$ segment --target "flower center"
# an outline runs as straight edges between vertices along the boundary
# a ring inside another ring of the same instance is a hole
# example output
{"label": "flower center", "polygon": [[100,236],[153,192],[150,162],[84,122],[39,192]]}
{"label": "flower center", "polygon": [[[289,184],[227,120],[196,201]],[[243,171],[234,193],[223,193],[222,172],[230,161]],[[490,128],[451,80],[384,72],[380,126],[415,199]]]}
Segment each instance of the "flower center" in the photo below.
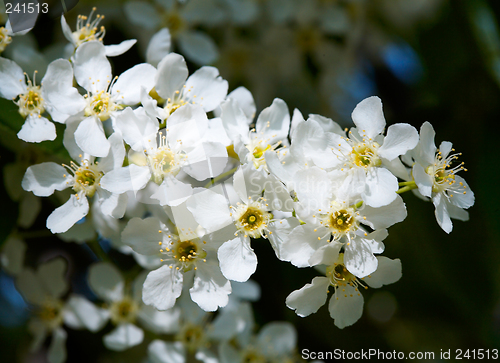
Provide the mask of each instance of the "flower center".
{"label": "flower center", "polygon": [[274,151],[282,144],[281,140],[272,145],[269,143],[270,139],[265,139],[258,137],[257,133],[255,133],[255,130],[251,130],[249,136],[250,142],[245,146],[249,151],[248,158],[247,156],[249,162],[252,161],[256,169],[263,165],[267,165],[266,164],[264,153],[269,150]]}
{"label": "flower center", "polygon": [[344,205],[340,205],[332,204],[329,212],[323,215],[320,219],[320,223],[324,226],[329,229],[335,241],[346,235],[354,235],[359,226],[359,222],[356,218],[357,214],[353,207],[347,207]]}
{"label": "flower center", "polygon": [[164,20],[165,28],[166,26],[169,30],[169,31],[172,36],[176,36],[178,34],[184,29],[186,25],[184,20],[176,11],[172,11],[165,14]]}
{"label": "flower center", "polygon": [[[359,295],[358,287],[360,286],[366,289],[369,288],[359,280],[351,273],[347,269],[344,264],[344,253],[340,253],[336,262],[332,266],[327,267],[326,271],[326,275],[329,279],[331,284],[335,289],[335,294],[340,293],[344,293],[344,296],[347,297],[343,288],[348,285],[353,286]],[[342,289],[342,291],[338,290]]]}
{"label": "flower center", "polygon": [[[458,171],[462,170],[466,171],[463,165],[463,162],[459,164],[454,167],[450,167],[453,161],[458,159],[458,157],[462,153],[458,153],[443,157],[442,153],[438,149],[438,151],[435,157],[434,164],[429,166],[425,169],[426,173],[433,177],[433,183],[432,190],[435,194],[446,190],[457,189],[455,183],[455,175]],[[465,188],[460,182],[460,188],[466,189]],[[454,152],[454,149],[450,150]],[[462,190],[459,191],[463,192]]]}
{"label": "flower center", "polygon": [[114,98],[111,94],[105,91],[100,91],[92,96],[84,95],[87,99],[87,105],[85,108],[85,116],[93,116],[98,117],[101,121],[105,121],[110,117],[111,113],[121,109],[124,107],[122,105],[115,103]]}
{"label": "flower center", "polygon": [[354,145],[351,152],[351,160],[353,164],[359,167],[367,168],[373,166],[381,166],[381,160],[378,156],[377,148],[380,146],[376,143],[371,144],[364,143],[359,143]]}
{"label": "flower center", "polygon": [[7,45],[11,43],[12,42],[12,38],[9,36],[8,31],[5,27],[0,27],[0,53],[3,52]]}
{"label": "flower center", "polygon": [[[41,96],[40,86],[35,86],[25,73],[25,75],[27,78],[27,91],[23,94],[19,95],[19,98],[17,102],[15,102],[19,107],[19,112],[23,117],[27,117],[29,115],[41,115],[45,110],[44,105],[46,104]],[[37,71],[36,70],[33,77],[35,81]]]}
{"label": "flower center", "polygon": [[63,318],[62,314],[63,304],[58,300],[54,300],[50,299],[50,300],[45,301],[38,311],[37,314],[42,321],[49,329],[53,329],[59,326],[63,323]]}
{"label": "flower center", "polygon": [[134,323],[138,309],[138,304],[129,297],[125,297],[123,300],[114,302],[113,303],[110,308],[111,320],[115,325],[122,323]]}
{"label": "flower center", "polygon": [[250,347],[244,352],[242,362],[247,363],[266,363],[266,358],[259,352],[252,347]]}
{"label": "flower center", "polygon": [[74,180],[73,189],[77,194],[82,191],[87,197],[91,197],[95,194],[96,188],[103,174],[97,167],[94,163],[89,163],[87,159],[83,160],[80,167],[75,162],[71,162],[70,166],[64,165],[74,176]]}
{"label": "flower center", "polygon": [[183,326],[183,328],[176,336],[176,340],[182,342],[183,344],[190,353],[195,353],[198,349],[203,347],[207,344],[207,340],[204,331],[203,327],[199,325],[195,325],[188,323]]}
{"label": "flower center", "polygon": [[148,161],[153,177],[155,183],[160,184],[164,181],[165,176],[170,175],[174,176],[178,174],[182,165],[186,158],[186,155],[181,153],[176,153],[167,146],[166,136],[162,135],[160,139],[161,141],[160,145],[157,149],[152,151],[148,156]]}
{"label": "flower center", "polygon": [[104,15],[96,15],[96,18],[92,20],[93,15],[96,9],[95,6],[88,17],[83,15],[78,15],[77,22],[76,30],[73,34],[73,38],[78,48],[82,43],[90,41],[102,41],[105,34],[105,30],[104,26],[98,27],[99,23],[104,19]]}
{"label": "flower center", "polygon": [[265,207],[260,201],[255,201],[247,205],[238,203],[236,208],[232,207],[235,212],[235,223],[239,232],[244,233],[245,237],[260,238],[266,236],[267,226],[270,221],[272,216],[270,212],[266,211]]}

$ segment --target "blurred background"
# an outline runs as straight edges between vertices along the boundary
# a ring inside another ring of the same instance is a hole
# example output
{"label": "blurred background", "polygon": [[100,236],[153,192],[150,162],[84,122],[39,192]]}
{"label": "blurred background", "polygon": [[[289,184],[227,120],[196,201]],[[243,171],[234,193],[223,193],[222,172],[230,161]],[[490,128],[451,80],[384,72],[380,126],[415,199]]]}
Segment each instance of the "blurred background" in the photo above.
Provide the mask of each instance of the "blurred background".
{"label": "blurred background", "polygon": [[[111,59],[116,75],[144,60],[149,39],[162,27],[169,26],[172,39],[171,50],[185,55],[191,72],[206,64],[216,66],[229,84],[229,91],[243,85],[253,93],[258,113],[278,96],[286,102],[291,112],[297,107],[303,115],[318,114],[331,118],[347,128],[351,125],[350,114],[358,102],[372,94],[382,98],[387,125],[400,122],[410,123],[418,129],[424,121],[430,121],[436,131],[436,145],[444,140],[452,141],[468,171],[463,174],[477,198],[468,222],[455,221],[453,231],[448,235],[439,228],[434,217],[434,207],[409,193],[403,195],[408,211],[407,220],[390,228],[384,255],[402,260],[404,276],[397,283],[381,288],[364,291],[365,305],[363,316],[355,325],[341,330],[335,327],[325,306],[307,318],[299,317],[284,304],[286,296],[318,275],[314,269],[299,269],[277,259],[267,240],[252,243],[259,258],[259,265],[253,279],[261,285],[262,297],[254,306],[258,326],[274,320],[285,320],[294,324],[298,332],[298,348],[319,351],[374,349],[408,352],[433,351],[438,358],[440,350],[500,348],[500,192],[495,189],[500,180],[499,166],[500,78],[500,2],[493,0],[344,0],[247,0],[212,0],[204,9],[189,9],[189,1],[167,9],[163,2],[149,3],[156,16],[134,16],[134,6],[122,1],[81,1],[65,15],[69,24],[74,30],[78,13],[88,15],[93,5],[106,18],[100,23],[106,27],[105,44],[116,44],[126,39],[137,38],[139,42],[125,54]],[[38,202],[19,188],[26,167],[63,152],[61,140],[33,145],[19,141],[15,135],[23,122],[12,103],[2,99],[0,103],[0,160],[4,183],[1,193],[0,244],[15,232],[28,244],[26,265],[34,266],[57,255],[63,255],[69,262],[68,277],[74,292],[91,295],[85,283],[87,266],[98,259],[86,245],[64,242],[45,229],[45,220],[57,203],[47,197]],[[29,311],[8,273],[0,269],[0,349],[2,362],[44,362],[45,353],[26,355],[31,338],[26,327]],[[48,63],[63,54],[67,42],[62,33],[59,18],[43,13],[28,36],[15,38],[2,55],[15,60],[30,75],[36,67],[41,74]],[[107,352],[100,341],[104,332],[96,334],[68,329],[68,362],[139,362],[146,348],[144,344],[121,353]],[[199,34],[201,54],[186,40],[188,32]],[[124,269],[134,262],[111,250]],[[22,208],[33,211],[32,220],[18,219]],[[64,128],[57,128],[60,137]]]}

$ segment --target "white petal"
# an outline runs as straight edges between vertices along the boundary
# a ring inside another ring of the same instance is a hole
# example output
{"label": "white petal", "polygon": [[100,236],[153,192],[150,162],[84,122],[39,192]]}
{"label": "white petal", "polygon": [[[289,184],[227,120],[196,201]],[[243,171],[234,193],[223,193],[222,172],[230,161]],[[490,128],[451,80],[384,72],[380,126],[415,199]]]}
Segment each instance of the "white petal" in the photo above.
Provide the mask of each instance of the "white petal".
{"label": "white petal", "polygon": [[436,219],[441,228],[447,233],[451,232],[453,227],[447,207],[446,199],[443,193],[437,193],[432,199],[433,203],[435,207],[435,213]]}
{"label": "white petal", "polygon": [[394,201],[388,205],[381,207],[377,208],[373,208],[369,206],[365,206],[361,211],[361,215],[367,218],[362,222],[368,225],[374,229],[387,228],[394,224],[402,221],[406,218],[407,214],[406,208],[402,198],[398,195]]}
{"label": "white petal", "polygon": [[216,44],[209,36],[202,32],[198,31],[189,31],[187,32],[183,32],[178,35],[179,47],[182,54],[185,54],[188,59],[199,65],[211,64],[217,60],[219,56]]}
{"label": "white petal", "polygon": [[[318,249],[327,243],[330,234],[327,234],[325,228],[316,228],[308,224],[304,225],[300,225],[293,229],[291,233],[287,236],[282,236],[282,242],[280,250],[280,259],[284,261],[290,261],[294,266],[301,267],[311,266],[309,260]],[[315,232],[314,229],[318,229]]]}
{"label": "white petal", "polygon": [[91,116],[82,121],[79,125],[74,134],[76,143],[84,152],[97,157],[104,157],[108,155],[110,147],[110,144],[105,135],[102,123],[98,118]]}
{"label": "white petal", "polygon": [[55,190],[63,190],[67,188],[69,179],[63,176],[68,172],[61,166],[52,162],[46,162],[31,166],[27,170],[23,178],[22,185],[23,189],[27,191],[32,191],[37,196],[48,196],[53,194]]}
{"label": "white petal", "polygon": [[58,257],[60,258],[55,258],[41,265],[38,270],[38,276],[40,280],[43,285],[45,291],[52,297],[59,298],[67,291],[68,287],[65,277],[67,267],[67,263],[65,259]]}
{"label": "white petal", "polygon": [[16,285],[20,292],[27,301],[32,304],[37,305],[42,305],[46,298],[44,290],[39,278],[31,269],[27,268],[20,272],[16,279]]}
{"label": "white petal", "polygon": [[17,134],[18,138],[24,141],[29,142],[33,142],[37,143],[48,140],[53,141],[56,137],[56,130],[54,124],[44,117],[38,117],[38,115],[29,115],[26,119],[21,129]]}
{"label": "white petal", "polygon": [[202,227],[206,229],[208,233],[216,231],[232,223],[233,222],[231,217],[227,199],[225,197],[210,190],[206,190],[202,192],[195,194],[188,199],[186,203],[188,209],[193,215],[195,219]]}
{"label": "white petal", "polygon": [[184,346],[181,342],[166,342],[159,340],[155,340],[148,346],[148,357],[152,363],[186,363],[186,354]]}
{"label": "white petal", "polygon": [[108,85],[112,80],[111,66],[106,56],[104,45],[98,41],[91,41],[82,44],[76,50],[74,58],[74,73],[78,84],[90,92],[94,93],[105,90],[107,89]]}
{"label": "white petal", "polygon": [[266,108],[260,113],[256,123],[256,132],[259,134],[263,132],[266,138],[270,138],[269,143],[272,144],[287,137],[290,125],[290,117],[287,105],[284,101],[278,98],[275,98],[270,106]]}
{"label": "white petal", "polygon": [[[294,188],[301,204],[311,211],[316,211],[319,209],[327,209],[329,201],[332,196],[332,190],[331,181],[326,172],[317,167],[313,167],[311,168],[299,171],[294,176]],[[396,191],[397,189],[397,179],[396,181]]]}
{"label": "white petal", "polygon": [[25,77],[22,69],[15,62],[5,58],[0,57],[0,97],[5,98],[10,100],[25,92],[26,92],[26,86]]}
{"label": "white petal", "polygon": [[107,57],[112,57],[121,55],[128,51],[137,41],[136,39],[130,39],[128,40],[123,41],[119,44],[115,45],[109,45],[105,46],[105,53]]}
{"label": "white petal", "polygon": [[223,275],[228,279],[241,282],[248,280],[255,271],[257,266],[257,257],[250,245],[250,239],[240,236],[224,243],[218,250],[218,257]]}
{"label": "white petal", "polygon": [[89,269],[88,278],[90,286],[96,295],[106,301],[117,301],[122,299],[123,297],[125,283],[119,271],[113,264],[106,262],[101,262],[92,265]]}
{"label": "white petal", "polygon": [[52,336],[52,340],[49,347],[47,354],[47,358],[49,363],[64,363],[67,357],[66,348],[66,342],[67,334],[62,328],[58,328],[53,331]]}
{"label": "white petal", "polygon": [[229,99],[222,103],[220,107],[221,113],[221,119],[227,133],[230,139],[234,141],[237,136],[247,137],[249,131],[248,122],[249,121],[243,111],[239,106],[233,99]]}
{"label": "white petal", "polygon": [[159,200],[160,205],[163,206],[167,205],[172,206],[177,206],[181,204],[187,200],[193,193],[191,184],[182,182],[178,180],[174,177],[168,176],[170,177],[165,178],[163,182],[159,187],[155,193],[151,197],[151,198]]}
{"label": "white petal", "polygon": [[363,238],[356,237],[347,244],[345,248],[344,262],[346,269],[357,277],[362,278],[374,272],[377,268],[378,261],[374,255],[370,245]]}
{"label": "white petal", "polygon": [[138,318],[140,321],[141,325],[145,327],[146,329],[158,334],[174,334],[180,330],[180,324],[181,310],[177,308],[170,309],[165,311],[159,311],[151,306],[144,305],[138,313]]}
{"label": "white petal", "polygon": [[152,305],[159,310],[166,310],[173,307],[177,298],[179,297],[182,291],[183,275],[181,271],[174,268],[170,268],[167,264],[158,269],[150,272],[144,284],[143,291],[143,300],[145,304]]}
{"label": "white petal", "polygon": [[110,151],[106,157],[99,160],[99,168],[102,172],[106,173],[109,171],[122,167],[126,152],[122,137],[120,132],[115,132],[107,139],[110,143]]}
{"label": "white petal", "polygon": [[24,266],[24,261],[25,253],[27,246],[25,242],[21,239],[13,235],[10,235],[4,244],[2,252],[0,255],[0,259],[1,265],[8,273],[12,275],[16,275],[20,273]]}
{"label": "white petal", "polygon": [[378,267],[376,271],[364,279],[363,281],[367,283],[370,287],[375,288],[379,288],[384,285],[388,285],[397,281],[401,278],[402,274],[402,269],[401,262],[398,258],[393,260],[383,256],[377,256],[378,262]]}
{"label": "white petal", "polygon": [[384,168],[373,168],[371,172],[367,174],[366,187],[364,195],[364,199],[367,205],[374,207],[379,207],[390,204],[397,196],[396,192],[399,188],[397,179],[391,172]]}
{"label": "white petal", "polygon": [[130,145],[132,149],[138,152],[144,151],[145,141],[147,138],[155,140],[159,129],[158,122],[145,113],[143,108],[139,108],[134,111],[129,107],[127,108],[115,116],[116,126],[121,132],[126,143]]}
{"label": "white petal", "polygon": [[352,118],[360,134],[363,134],[372,139],[383,131],[386,124],[382,108],[382,103],[379,97],[373,96],[362,100],[356,107],[352,113]]}
{"label": "white petal", "polygon": [[141,63],[129,69],[121,74],[113,86],[111,92],[114,96],[116,93],[119,97],[119,102],[126,105],[135,105],[140,103],[141,89],[143,87],[148,94],[154,86],[156,74],[156,70],[152,65],[145,63]]}
{"label": "white petal", "polygon": [[118,325],[115,329],[108,334],[103,337],[103,342],[106,347],[111,350],[118,351],[122,351],[139,344],[143,341],[144,335],[143,330],[132,324],[128,323]]}
{"label": "white petal", "polygon": [[101,178],[101,187],[113,193],[121,194],[128,191],[137,191],[144,188],[151,177],[151,173],[148,167],[138,166],[134,164],[130,164],[129,166],[124,167],[110,171]]}
{"label": "white petal", "polygon": [[320,264],[329,265],[337,261],[340,249],[342,248],[344,244],[336,241],[332,241],[318,248],[310,258],[308,262],[311,266],[322,265]]}
{"label": "white petal", "polygon": [[187,154],[188,162],[182,169],[185,172],[197,180],[201,181],[218,176],[223,172],[228,160],[227,148],[222,144],[218,142],[204,142],[199,144],[196,148]]}
{"label": "white petal", "polygon": [[160,221],[155,217],[151,217],[144,219],[136,218],[130,220],[121,235],[123,243],[131,247],[138,253],[145,255],[153,255],[158,254],[160,249],[159,242],[162,241],[164,236],[159,232],[162,228]]}
{"label": "white petal", "polygon": [[161,30],[154,34],[149,43],[146,52],[146,61],[152,65],[156,67],[159,63],[166,55],[170,53],[171,45],[171,36],[168,28],[162,28]]}
{"label": "white petal", "polygon": [[178,140],[182,140],[182,149],[188,151],[197,146],[200,142],[208,127],[208,120],[205,112],[201,106],[199,105],[186,104],[175,111],[167,120],[167,128],[169,131],[166,136],[168,143],[171,147],[178,144]]}
{"label": "white petal", "polygon": [[412,126],[408,124],[399,123],[390,126],[387,131],[387,136],[385,137],[383,145],[379,148],[378,152],[380,156],[390,161],[401,155],[405,154],[409,150],[414,149],[419,140],[419,136],[417,130]]}
{"label": "white petal", "polygon": [[99,308],[82,296],[72,295],[65,304],[65,313],[64,318],[67,325],[75,329],[82,328],[88,329],[92,332],[96,332],[103,328],[109,319],[109,311]]}
{"label": "white petal", "polygon": [[67,22],[63,14],[61,17],[61,25],[63,33],[66,39],[74,45],[75,48],[77,46],[74,40],[72,31]]}
{"label": "white petal", "polygon": [[269,204],[269,209],[278,211],[291,212],[293,211],[293,201],[286,187],[282,182],[271,176],[269,176],[266,185],[264,195],[267,204]]}
{"label": "white petal", "polygon": [[288,322],[271,322],[263,326],[258,335],[258,344],[262,352],[266,357],[278,357],[290,355],[295,350],[297,341],[297,333],[293,325]]}
{"label": "white petal", "polygon": [[244,87],[240,86],[228,94],[227,99],[231,99],[237,101],[238,106],[242,109],[248,121],[247,120],[248,125],[254,118],[256,113],[256,107],[254,99],[250,91]]}
{"label": "white petal", "polygon": [[126,211],[127,207],[128,196],[126,193],[120,194],[112,193],[108,191],[101,188],[98,188],[99,199],[97,204],[98,204],[100,208],[103,215],[110,216],[118,219],[123,217]]}
{"label": "white petal", "polygon": [[418,191],[425,197],[431,197],[432,193],[432,189],[433,183],[432,176],[426,173],[423,167],[419,163],[415,163],[412,170],[412,174],[416,183],[418,187]]}
{"label": "white petal", "polygon": [[298,290],[293,291],[286,299],[286,305],[291,309],[295,310],[296,314],[302,317],[304,317],[316,312],[319,308],[325,304],[327,297],[328,288],[330,283],[327,277],[315,277],[310,284],[306,284],[305,286]]}
{"label": "white petal", "polygon": [[266,186],[267,179],[264,170],[256,170],[251,163],[244,165],[236,171],[233,177],[233,185],[236,193],[237,193],[241,200],[246,202],[249,198],[257,199],[261,196],[262,192]]}
{"label": "white petal", "polygon": [[79,200],[73,193],[67,202],[52,212],[47,219],[47,226],[51,231],[53,233],[61,233],[65,232],[77,222],[87,215],[89,210],[89,205],[86,196],[80,195]]}
{"label": "white petal", "polygon": [[436,151],[436,147],[434,141],[435,136],[435,132],[432,126],[429,122],[424,122],[420,129],[420,138],[419,143],[413,154],[417,162],[427,166],[433,164]]}
{"label": "white petal", "polygon": [[205,66],[200,68],[189,77],[186,82],[186,88],[192,90],[186,95],[192,103],[200,104],[206,112],[214,110],[226,97],[228,89],[228,82],[221,77],[217,68]]}
{"label": "white petal", "polygon": [[229,300],[228,296],[231,292],[231,284],[222,274],[218,265],[214,260],[209,262],[201,262],[197,264],[193,286],[189,291],[192,299],[201,308],[206,311],[215,311],[220,307],[226,306]]}
{"label": "white petal", "polygon": [[351,285],[345,285],[345,292],[338,289],[334,295],[330,298],[329,309],[330,315],[334,320],[334,324],[338,327],[342,329],[355,323],[361,317],[363,310],[364,299]]}
{"label": "white petal", "polygon": [[449,200],[451,204],[460,208],[466,209],[470,207],[474,204],[475,199],[473,191],[470,188],[467,183],[461,176],[455,175],[455,185],[460,184],[460,187],[456,187],[460,191],[448,193],[454,195]]}
{"label": "white petal", "polygon": [[160,14],[154,6],[148,3],[137,1],[130,1],[125,3],[124,8],[125,13],[128,19],[131,23],[139,26],[146,29],[151,30],[155,29],[160,25],[161,19]]}
{"label": "white petal", "polygon": [[188,70],[184,59],[181,55],[174,53],[170,53],[162,59],[160,63],[158,64],[156,77],[155,88],[158,94],[165,99],[172,98],[175,92],[181,90],[188,76]]}
{"label": "white petal", "polygon": [[64,59],[57,59],[49,64],[47,71],[42,81],[42,95],[46,103],[46,109],[51,115],[56,122],[65,122],[69,116],[77,114],[84,109],[86,103],[84,99],[73,85],[73,68],[68,60]]}

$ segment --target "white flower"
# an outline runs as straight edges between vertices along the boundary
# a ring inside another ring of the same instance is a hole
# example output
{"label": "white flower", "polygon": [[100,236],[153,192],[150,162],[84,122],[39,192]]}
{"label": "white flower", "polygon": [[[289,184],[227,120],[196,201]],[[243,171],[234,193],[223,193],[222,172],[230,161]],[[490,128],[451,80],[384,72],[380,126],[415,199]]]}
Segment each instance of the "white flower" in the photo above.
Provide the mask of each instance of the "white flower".
{"label": "white flower", "polygon": [[339,169],[347,174],[353,174],[365,186],[362,195],[363,199],[369,206],[376,207],[387,205],[395,199],[398,188],[397,178],[384,166],[388,166],[401,155],[414,148],[418,142],[418,133],[414,127],[408,124],[395,124],[390,126],[387,131],[387,137],[382,135],[386,124],[382,109],[382,102],[378,97],[374,96],[361,101],[351,114],[356,127],[349,132],[349,137],[338,137],[338,147],[332,151],[342,160]]}
{"label": "white flower", "polygon": [[[112,79],[111,66],[106,56],[106,50],[103,44],[94,40],[83,44],[76,50],[74,58],[74,71],[76,80],[88,93],[84,96],[79,96],[85,105],[81,117],[83,119],[74,133],[76,142],[84,152],[97,157],[105,157],[109,151],[110,144],[106,137],[102,122],[117,115],[118,111],[129,105],[139,104],[142,87],[148,93],[153,87],[156,69],[147,63],[139,64],[126,71],[119,76]],[[75,110],[74,116],[81,110]]]}
{"label": "white flower", "polygon": [[[179,310],[160,312],[142,304],[141,297],[145,273],[140,274],[133,282],[131,288],[127,286],[121,274],[115,266],[109,263],[102,262],[93,265],[89,270],[89,283],[96,295],[107,303],[104,315],[101,310],[96,318],[101,319],[105,322],[109,319],[116,327],[102,338],[105,346],[110,350],[121,351],[142,343],[144,335],[143,330],[135,325],[136,321],[158,333],[171,333],[178,328]],[[83,308],[77,311],[84,313]],[[93,318],[88,315],[88,319]]]}
{"label": "white flower", "polygon": [[[94,20],[93,15],[97,7],[94,7],[88,17],[83,15],[78,15],[77,20],[76,30],[72,32],[63,15],[61,17],[61,24],[63,33],[67,40],[71,42],[73,49],[77,49],[81,45],[86,42],[93,41],[98,41],[102,43],[105,33],[104,25],[99,27],[100,22],[104,19],[104,16],[98,14]],[[130,40],[126,40],[117,45],[105,46],[105,52],[108,57],[121,55],[127,51],[137,42],[134,38]]]}
{"label": "white flower", "polygon": [[[272,233],[269,229],[272,221],[271,206],[276,205],[286,206],[287,201],[278,199],[284,195],[280,193],[275,195],[276,201],[267,198],[265,193],[263,198],[262,193],[266,187],[267,175],[262,169],[256,170],[252,164],[246,164],[234,174],[234,189],[237,195],[238,200],[230,206],[231,201],[224,196],[224,191],[220,189],[220,193],[208,189],[194,195],[187,200],[186,204],[197,222],[210,233],[220,230],[227,226],[233,225],[228,230],[228,236],[218,250],[218,256],[222,272],[227,279],[241,282],[246,281],[255,272],[257,265],[257,257],[250,244],[250,238],[268,238]],[[291,198],[285,193],[285,197]]]}
{"label": "white flower", "polygon": [[341,185],[335,188],[326,171],[315,167],[295,173],[294,183],[299,201],[295,205],[298,218],[307,223],[296,226],[288,234],[281,234],[279,241],[280,259],[288,261],[299,267],[315,265],[330,245],[340,242],[345,248],[345,262],[348,269],[355,275],[363,278],[377,269],[377,260],[373,254],[383,252],[384,248],[382,241],[387,235],[386,228],[406,218],[406,209],[401,197],[397,196],[395,200],[386,206],[375,208],[365,205],[359,194],[352,193],[352,182],[350,178],[345,179]]}
{"label": "white flower", "polygon": [[263,326],[257,336],[250,336],[242,339],[238,339],[238,345],[230,342],[223,342],[219,347],[219,354],[222,362],[228,362],[290,362],[295,361],[294,356],[296,350],[297,338],[297,333],[293,325],[287,322],[270,322]]}
{"label": "white flower", "polygon": [[55,190],[63,190],[70,187],[75,192],[65,204],[53,211],[47,220],[47,227],[54,233],[60,233],[65,232],[77,222],[87,215],[89,208],[88,198],[92,198],[97,191],[102,211],[108,215],[112,215],[118,218],[122,217],[125,211],[126,200],[101,188],[100,181],[104,174],[122,164],[125,152],[121,136],[115,133],[110,138],[113,152],[99,162],[95,162],[95,158],[87,154],[83,155],[80,163],[71,162],[71,164],[62,166],[52,162],[46,162],[29,167],[22,181],[23,188],[27,191],[31,191],[38,196],[48,196],[53,194]]}
{"label": "white flower", "polygon": [[209,26],[219,24],[225,17],[225,9],[222,9],[219,2],[212,0],[190,0],[184,5],[177,1],[159,2],[160,7],[156,7],[151,4],[138,1],[128,1],[125,5],[125,13],[129,20],[133,25],[137,25],[148,30],[155,30],[163,26],[167,28],[172,38],[177,44],[182,53],[190,60],[200,65],[210,64],[217,60],[218,56],[217,44],[205,33],[195,29],[200,23]]}
{"label": "white flower", "polygon": [[419,191],[423,196],[431,198],[435,208],[435,213],[438,223],[446,233],[450,233],[452,229],[452,223],[450,217],[464,221],[468,220],[468,214],[464,209],[471,207],[474,203],[474,194],[464,179],[455,173],[465,169],[462,162],[453,166],[452,165],[461,153],[452,153],[454,150],[451,143],[446,141],[442,142],[438,150],[434,143],[435,132],[431,124],[426,121],[422,126],[420,132],[420,141],[417,147],[411,154],[415,161],[412,170],[412,174]]}
{"label": "white flower", "polygon": [[170,115],[180,107],[186,104],[196,104],[202,106],[205,112],[211,111],[218,107],[227,95],[228,85],[227,81],[221,78],[217,69],[213,67],[204,66],[199,69],[188,77],[189,72],[184,59],[181,55],[174,53],[170,53],[159,62],[158,67],[158,72],[155,79],[155,89],[163,104],[163,108],[159,108],[154,115],[163,120],[167,119]]}
{"label": "white flower", "polygon": [[146,114],[143,108],[139,108],[133,111],[129,108],[123,111],[116,119],[116,125],[122,131],[124,140],[135,150],[145,156],[143,165],[130,164],[129,166],[114,170],[104,177],[101,182],[103,187],[111,192],[120,193],[133,190],[137,191],[143,189],[150,179],[157,185],[151,198],[159,200],[161,205],[178,205],[188,198],[192,193],[192,186],[176,178],[180,170],[199,181],[219,175],[224,169],[227,162],[227,151],[223,144],[205,139],[208,128],[208,121],[206,114],[200,106],[194,105],[185,105],[167,120],[166,130],[158,132],[159,127],[157,121]]}
{"label": "white flower", "polygon": [[[41,86],[34,85],[35,79],[32,82],[17,64],[13,61],[0,57],[0,97],[13,100],[18,99],[14,102],[19,108],[19,114],[26,120],[18,134],[18,136],[21,140],[29,142],[39,142],[47,140],[53,140],[57,137],[55,127],[46,117],[42,116],[46,109],[46,103],[42,93]],[[49,68],[47,74],[42,81],[51,77],[54,71],[58,70],[59,63],[52,62]]]}
{"label": "white flower", "polygon": [[48,353],[48,361],[51,363],[61,363],[65,361],[66,357],[66,350],[65,346],[66,338],[66,333],[62,327],[63,323],[69,317],[70,312],[61,298],[68,289],[68,285],[64,278],[66,267],[65,261],[61,258],[57,258],[39,266],[36,272],[30,268],[26,268],[21,271],[17,277],[16,281],[16,285],[19,290],[28,303],[32,304],[36,313],[29,323],[28,328],[34,336],[34,340],[31,347],[32,352],[38,350],[43,343],[47,335],[52,335],[52,339]]}
{"label": "white flower", "polygon": [[267,165],[264,155],[265,151],[276,151],[278,154],[285,149],[276,149],[281,146],[285,147],[289,144],[287,139],[290,122],[290,118],[288,108],[285,102],[277,98],[273,101],[272,105],[263,110],[259,115],[255,125],[255,129],[249,130],[249,126],[252,121],[243,111],[236,100],[230,98],[221,105],[221,119],[224,126],[229,137],[234,143],[234,150],[238,155],[242,164],[249,163],[253,164],[256,169],[263,165]]}
{"label": "white flower", "polygon": [[312,280],[311,284],[307,284],[299,290],[294,291],[287,297],[286,302],[287,306],[295,311],[299,316],[304,317],[316,312],[326,302],[330,285],[334,289],[328,308],[331,316],[336,326],[342,328],[354,324],[362,315],[364,301],[360,291],[369,287],[376,288],[398,281],[402,275],[401,270],[401,263],[399,259],[392,260],[382,256],[377,256],[378,263],[378,267],[376,271],[364,278],[359,279],[350,272],[346,267],[343,253],[339,253],[337,248],[337,251],[332,251],[320,262],[329,266],[326,269],[326,277],[316,277]]}
{"label": "white flower", "polygon": [[160,268],[149,273],[144,283],[143,292],[143,300],[145,304],[151,305],[160,310],[171,309],[182,292],[183,281],[186,274],[188,282],[194,270],[194,282],[189,290],[192,300],[198,304],[204,311],[214,311],[227,304],[231,288],[230,284],[222,274],[215,258],[214,247],[210,240],[200,239],[193,230],[190,239],[182,238],[175,232],[176,226],[168,226],[155,217],[150,217],[145,219],[135,218],[131,219],[122,233],[123,242],[133,248],[135,252],[145,255],[157,255],[163,264]]}

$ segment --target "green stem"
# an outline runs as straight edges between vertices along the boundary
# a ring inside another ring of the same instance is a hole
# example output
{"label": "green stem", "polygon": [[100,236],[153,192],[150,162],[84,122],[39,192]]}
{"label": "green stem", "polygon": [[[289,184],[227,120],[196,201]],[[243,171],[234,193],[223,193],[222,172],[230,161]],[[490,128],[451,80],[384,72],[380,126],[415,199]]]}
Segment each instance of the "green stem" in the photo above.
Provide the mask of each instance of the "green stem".
{"label": "green stem", "polygon": [[414,185],[407,185],[401,188],[397,191],[395,192],[399,194],[412,190],[412,189],[416,189],[418,188],[416,184],[412,184]]}
{"label": "green stem", "polygon": [[411,186],[415,185],[415,181],[413,180],[411,181],[405,182],[401,182],[397,184],[401,187],[402,186]]}
{"label": "green stem", "polygon": [[214,178],[203,187],[207,188],[214,184],[218,181],[234,173],[238,168],[239,167],[236,167]]}

